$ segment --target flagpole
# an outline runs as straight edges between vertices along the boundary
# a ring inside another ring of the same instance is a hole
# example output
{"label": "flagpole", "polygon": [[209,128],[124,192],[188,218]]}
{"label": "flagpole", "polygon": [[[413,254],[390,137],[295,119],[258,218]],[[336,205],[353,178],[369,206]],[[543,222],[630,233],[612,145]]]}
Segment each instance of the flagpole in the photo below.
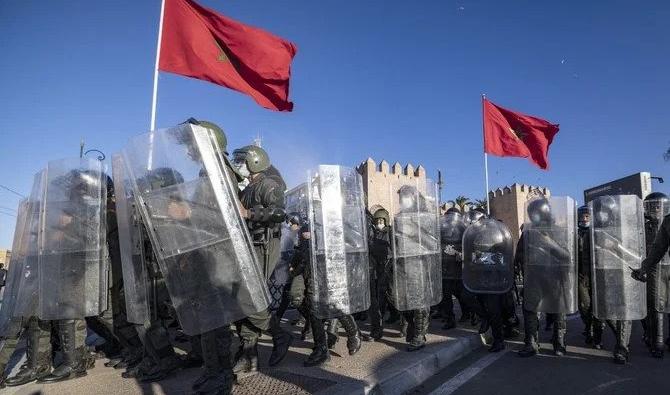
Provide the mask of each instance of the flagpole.
{"label": "flagpole", "polygon": [[485,102],[484,102],[486,98],[485,94],[482,94],[482,130],[483,134],[484,154],[485,181],[486,187],[486,191],[487,213],[490,217],[490,208],[489,187],[488,161],[488,156],[485,149],[485,138],[484,115],[484,108]]}
{"label": "flagpole", "polygon": [[152,103],[151,110],[150,130],[155,130],[156,112],[157,98],[159,65],[160,57],[160,52],[162,37],[162,30],[165,4],[165,0],[161,0],[161,7],[159,23],[158,33],[155,62],[153,81]]}
{"label": "flagpole", "polygon": [[151,133],[149,137],[149,141],[150,147],[148,156],[147,169],[151,171],[153,164],[153,148],[154,136],[153,131],[155,130],[157,98],[159,67],[161,43],[162,39],[162,29],[164,16],[165,0],[161,0],[161,8],[159,22],[157,42],[155,62],[153,81],[152,102],[151,108],[150,129]]}

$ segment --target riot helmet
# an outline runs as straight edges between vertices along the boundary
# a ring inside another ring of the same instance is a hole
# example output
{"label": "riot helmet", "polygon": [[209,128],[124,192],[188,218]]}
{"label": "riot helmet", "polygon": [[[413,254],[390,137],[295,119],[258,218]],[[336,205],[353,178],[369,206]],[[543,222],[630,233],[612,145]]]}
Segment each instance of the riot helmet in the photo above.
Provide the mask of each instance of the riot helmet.
{"label": "riot helmet", "polygon": [[528,204],[527,209],[528,218],[533,225],[537,227],[550,225],[553,221],[550,202],[546,198],[542,197],[533,200]]}
{"label": "riot helmet", "polygon": [[461,212],[458,208],[454,207],[452,207],[448,209],[445,214],[448,215],[454,213],[461,214]]}
{"label": "riot helmet", "polygon": [[578,208],[578,226],[581,228],[587,228],[589,227],[591,222],[590,213],[587,205],[583,205]]}
{"label": "riot helmet", "polygon": [[183,176],[177,171],[173,169],[165,167],[150,170],[147,175],[141,179],[138,180],[138,187],[146,191],[152,191],[168,187],[173,185],[180,184],[184,182]]}
{"label": "riot helmet", "polygon": [[464,222],[468,225],[475,223],[487,217],[485,213],[478,209],[472,209],[474,210],[469,210],[464,217]]}
{"label": "riot helmet", "polygon": [[248,178],[252,175],[265,171],[270,167],[270,160],[266,151],[255,145],[249,145],[244,147],[236,149],[233,153],[232,164],[238,174],[244,178]]}
{"label": "riot helmet", "polygon": [[670,200],[666,194],[659,192],[655,192],[648,195],[644,200],[644,209],[645,217],[650,218],[659,219],[663,217],[667,213],[670,206]]}
{"label": "riot helmet", "polygon": [[418,195],[417,189],[413,186],[408,185],[404,185],[398,190],[399,198],[399,202],[401,211],[409,210],[416,207],[417,201],[417,193]]}
{"label": "riot helmet", "polygon": [[390,217],[388,211],[385,209],[381,208],[377,210],[374,212],[373,217],[375,227],[380,230],[389,225],[390,221]]}
{"label": "riot helmet", "polygon": [[611,196],[602,196],[593,201],[593,217],[594,225],[599,228],[614,226],[617,220],[616,215],[618,211],[618,205],[616,200]]}
{"label": "riot helmet", "polygon": [[220,127],[214,123],[209,121],[202,120],[198,120],[194,118],[190,118],[184,123],[199,125],[213,132],[218,144],[219,148],[227,155],[227,138],[224,131]]}

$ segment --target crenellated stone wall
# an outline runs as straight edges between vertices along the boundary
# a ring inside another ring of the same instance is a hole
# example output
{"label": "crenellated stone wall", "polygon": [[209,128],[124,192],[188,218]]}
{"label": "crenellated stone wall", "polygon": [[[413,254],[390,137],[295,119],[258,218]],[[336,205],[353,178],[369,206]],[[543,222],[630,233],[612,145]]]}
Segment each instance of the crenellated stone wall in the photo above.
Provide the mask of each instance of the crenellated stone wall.
{"label": "crenellated stone wall", "polygon": [[489,196],[491,208],[491,216],[504,222],[509,228],[516,244],[520,235],[520,228],[524,221],[524,217],[525,203],[531,199],[540,196],[550,196],[550,190],[545,187],[535,186],[515,183],[489,192]]}
{"label": "crenellated stone wall", "polygon": [[401,186],[406,185],[417,186],[420,192],[425,194],[427,185],[433,185],[432,182],[428,183],[425,168],[421,165],[415,168],[412,164],[407,164],[404,168],[397,162],[390,166],[388,162],[383,160],[378,164],[371,158],[369,158],[357,166],[357,171],[361,174],[363,181],[363,185],[364,191],[367,197],[367,208],[372,212],[376,211],[379,207],[387,209],[393,216],[392,209],[392,203],[391,199],[397,196],[396,192]]}

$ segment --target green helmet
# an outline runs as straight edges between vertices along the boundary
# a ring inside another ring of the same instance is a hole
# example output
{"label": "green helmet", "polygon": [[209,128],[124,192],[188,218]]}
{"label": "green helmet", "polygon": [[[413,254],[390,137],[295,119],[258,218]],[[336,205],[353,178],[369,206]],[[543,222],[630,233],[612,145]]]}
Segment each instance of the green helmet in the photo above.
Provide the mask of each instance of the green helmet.
{"label": "green helmet", "polygon": [[188,123],[202,126],[203,127],[212,131],[215,136],[220,149],[224,152],[228,151],[227,150],[227,138],[224,131],[217,125],[210,121],[198,120],[194,118],[190,118],[184,123]]}
{"label": "green helmet", "polygon": [[224,152],[228,151],[227,150],[227,138],[224,131],[217,125],[211,122],[207,121],[199,121],[200,126],[202,126],[212,131],[215,136],[220,149]]}
{"label": "green helmet", "polygon": [[390,221],[390,217],[388,212],[387,210],[382,208],[375,211],[373,215],[373,220],[374,218],[375,222],[380,218],[384,219],[385,220],[385,224],[388,225]]}
{"label": "green helmet", "polygon": [[249,145],[244,147],[236,149],[233,153],[233,162],[235,165],[243,163],[246,163],[248,169],[251,174],[259,173],[268,169],[271,165],[269,157],[265,150],[255,145]]}

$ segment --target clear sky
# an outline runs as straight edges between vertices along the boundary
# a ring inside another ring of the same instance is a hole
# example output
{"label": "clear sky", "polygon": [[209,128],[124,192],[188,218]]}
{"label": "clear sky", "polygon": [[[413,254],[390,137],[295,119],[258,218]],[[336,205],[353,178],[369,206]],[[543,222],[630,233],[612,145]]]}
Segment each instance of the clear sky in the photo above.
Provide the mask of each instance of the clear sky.
{"label": "clear sky", "polygon": [[[226,130],[232,148],[247,144],[258,134],[291,187],[301,181],[307,167],[320,163],[355,165],[368,157],[424,165],[433,177],[442,168],[446,185],[443,194],[445,201],[461,194],[474,198],[484,198],[480,94],[484,93],[497,104],[545,118],[562,126],[550,150],[550,171],[540,171],[524,159],[490,158],[491,188],[517,182],[549,186],[555,195],[570,195],[582,201],[582,189],[642,170],[667,178],[667,184],[654,183],[654,189],[670,193],[670,164],[661,156],[670,144],[670,28],[670,1],[500,1],[496,0],[386,1],[321,0],[317,1],[201,0],[203,4],[241,21],[261,27],[296,43],[299,50],[293,64],[290,96],[296,105],[293,113],[279,113],[262,109],[246,96],[208,83],[162,73],[159,86],[158,127],[169,127],[192,116],[217,122]],[[148,130],[152,81],[160,1],[6,0],[0,2],[0,183],[28,195],[33,175],[51,159],[78,155],[80,138],[109,155],[123,147],[129,136]],[[11,216],[19,197],[0,188],[0,248],[10,246],[15,218]]]}

